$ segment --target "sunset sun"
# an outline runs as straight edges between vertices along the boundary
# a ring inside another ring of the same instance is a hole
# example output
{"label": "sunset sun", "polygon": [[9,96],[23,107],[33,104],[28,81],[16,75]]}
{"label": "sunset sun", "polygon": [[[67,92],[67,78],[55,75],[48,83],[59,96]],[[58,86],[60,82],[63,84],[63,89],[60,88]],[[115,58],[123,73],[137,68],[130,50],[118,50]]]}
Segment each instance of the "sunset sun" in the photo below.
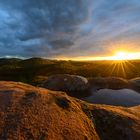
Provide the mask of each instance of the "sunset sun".
{"label": "sunset sun", "polygon": [[138,59],[140,55],[140,53],[136,53],[135,51],[135,53],[122,51],[123,52],[116,52],[114,56],[111,57],[112,60],[129,60]]}
{"label": "sunset sun", "polygon": [[124,60],[133,59],[132,54],[131,54],[127,52],[118,52],[111,58],[114,60]]}
{"label": "sunset sun", "polygon": [[[113,54],[109,56],[110,55],[105,56],[101,56],[97,57],[99,56],[95,57],[97,56],[93,57],[94,56],[86,57],[81,57],[73,58],[73,60],[80,60],[78,61],[82,60],[81,61],[85,60],[89,61],[87,60],[113,60],[117,61],[117,60],[121,61],[130,60],[139,60],[140,58],[140,52],[134,52],[120,51],[115,51],[115,53],[113,53]],[[68,60],[71,58],[64,58],[62,59]]]}

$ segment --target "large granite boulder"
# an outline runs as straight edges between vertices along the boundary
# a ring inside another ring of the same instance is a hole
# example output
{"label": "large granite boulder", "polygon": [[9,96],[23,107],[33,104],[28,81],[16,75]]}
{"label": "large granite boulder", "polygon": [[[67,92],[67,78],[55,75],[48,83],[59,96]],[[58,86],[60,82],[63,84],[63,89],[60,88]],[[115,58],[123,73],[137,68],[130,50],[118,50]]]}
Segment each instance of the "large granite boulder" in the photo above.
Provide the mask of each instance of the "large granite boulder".
{"label": "large granite boulder", "polygon": [[45,89],[40,88],[36,88],[32,86],[20,83],[10,82],[0,82],[0,140],[62,140],[66,139],[75,140],[97,140],[99,139],[91,120],[87,116],[82,110],[79,103],[75,100],[69,97],[64,93],[60,92],[56,92]]}
{"label": "large granite boulder", "polygon": [[140,114],[138,113],[139,107],[131,108],[117,107],[102,105],[95,105],[89,104],[83,101],[67,96],[64,92],[52,91],[46,89],[34,87],[26,84],[13,82],[6,82],[2,81],[4,82],[0,82],[0,140],[125,140],[139,140],[140,136]]}
{"label": "large granite boulder", "polygon": [[129,79],[130,87],[140,93],[140,77],[135,78],[130,80]]}
{"label": "large granite boulder", "polygon": [[111,90],[113,89],[99,89],[101,90],[93,91],[92,90],[92,95],[84,98],[82,99],[84,100],[91,103],[96,104],[104,104],[108,105],[123,106],[129,107],[133,106],[140,105],[140,94],[137,92],[133,90],[129,89]]}
{"label": "large granite boulder", "polygon": [[128,88],[129,84],[130,83],[126,80],[122,78],[114,77],[110,77],[106,78],[102,77],[97,77],[93,78],[90,78],[89,80],[90,88],[93,89],[106,89],[104,88],[108,89],[112,89],[116,90],[119,89]]}
{"label": "large granite boulder", "polygon": [[64,74],[57,74],[59,75],[55,75],[48,77],[48,79],[41,84],[42,87],[53,90],[60,91],[64,91],[68,93],[68,95],[70,95],[76,97],[88,96],[89,92],[88,94],[88,80],[85,78],[81,76],[74,75]]}

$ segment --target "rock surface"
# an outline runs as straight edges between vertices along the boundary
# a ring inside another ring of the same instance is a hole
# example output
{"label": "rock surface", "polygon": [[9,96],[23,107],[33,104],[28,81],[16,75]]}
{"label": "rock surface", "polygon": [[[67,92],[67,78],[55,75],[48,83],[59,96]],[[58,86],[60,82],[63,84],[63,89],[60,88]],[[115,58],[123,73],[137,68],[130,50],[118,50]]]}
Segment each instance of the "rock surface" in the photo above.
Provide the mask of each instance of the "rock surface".
{"label": "rock surface", "polygon": [[[84,77],[75,75],[63,74],[57,74],[59,75],[55,75],[48,77],[48,79],[44,81],[41,85],[41,87],[42,87],[53,90],[60,91],[64,91],[68,93],[68,95],[75,97],[82,98],[82,97],[86,97],[92,94],[92,91],[95,91],[101,89],[111,89],[116,90],[125,89],[131,89],[136,91],[140,93],[140,78],[130,79],[132,80],[127,80],[122,78],[116,77],[96,77],[87,79]],[[80,91],[80,95],[79,93]]]}
{"label": "rock surface", "polygon": [[27,140],[31,139],[38,140],[96,140],[125,140],[123,139],[132,140],[139,140],[140,134],[140,114],[137,113],[140,108],[138,107],[132,109],[132,108],[115,107],[102,105],[92,105],[74,98],[68,96],[62,92],[56,92],[41,88],[37,88],[32,86],[20,83],[12,82],[7,82],[1,81],[0,84],[0,139],[5,140]]}
{"label": "rock surface", "polygon": [[106,89],[99,89],[101,90],[93,91],[92,94],[93,95],[83,98],[82,99],[88,102],[96,104],[104,104],[109,105],[122,106],[129,107],[133,106],[140,105],[140,94],[137,92],[130,89],[122,89],[118,90]]}
{"label": "rock surface", "polygon": [[97,77],[95,78],[90,78],[89,80],[90,88],[102,89],[106,88],[107,89],[112,89],[116,90],[119,89],[128,88],[129,86],[129,82],[126,80],[121,78],[115,77],[111,77],[105,78],[101,77]]}
{"label": "rock surface", "polygon": [[[101,105],[93,105],[95,106],[88,107],[91,112],[93,116],[92,116],[94,120],[95,124],[96,131],[98,134],[100,138],[100,140],[139,140],[140,136],[140,113],[139,115],[140,106],[136,107],[136,109],[134,107],[133,110],[126,108],[121,107],[117,107]],[[136,110],[137,108],[138,110]]]}
{"label": "rock surface", "polygon": [[49,90],[38,88],[33,87],[25,84],[10,82],[0,82],[0,139],[3,140],[11,139],[12,140],[21,140],[19,139],[26,140],[32,139],[39,140],[61,140],[65,139],[76,140],[83,140],[87,139],[90,140],[95,139],[93,140],[98,140],[98,136],[91,121],[87,116],[81,109],[80,104],[73,99],[69,98],[65,93],[59,92],[54,92]]}
{"label": "rock surface", "polygon": [[135,90],[140,93],[140,77],[135,78],[130,80],[129,81],[131,88]]}
{"label": "rock surface", "polygon": [[53,90],[60,91],[64,91],[68,93],[68,95],[75,96],[73,97],[89,96],[87,95],[88,93],[88,80],[85,78],[81,76],[74,75],[64,74],[57,74],[59,75],[55,75],[48,77],[49,78],[45,81],[44,82],[41,86],[48,89]]}

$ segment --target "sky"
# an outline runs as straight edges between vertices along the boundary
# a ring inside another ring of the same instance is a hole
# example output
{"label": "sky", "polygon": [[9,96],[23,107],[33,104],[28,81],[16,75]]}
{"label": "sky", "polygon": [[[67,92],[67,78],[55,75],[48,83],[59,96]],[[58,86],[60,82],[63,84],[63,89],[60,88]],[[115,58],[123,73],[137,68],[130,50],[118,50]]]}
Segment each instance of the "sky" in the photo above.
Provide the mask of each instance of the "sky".
{"label": "sky", "polygon": [[104,57],[109,56],[118,51],[123,51],[136,52],[140,54],[140,0],[58,0],[0,0],[0,57],[43,57],[50,58],[71,59],[99,57]]}

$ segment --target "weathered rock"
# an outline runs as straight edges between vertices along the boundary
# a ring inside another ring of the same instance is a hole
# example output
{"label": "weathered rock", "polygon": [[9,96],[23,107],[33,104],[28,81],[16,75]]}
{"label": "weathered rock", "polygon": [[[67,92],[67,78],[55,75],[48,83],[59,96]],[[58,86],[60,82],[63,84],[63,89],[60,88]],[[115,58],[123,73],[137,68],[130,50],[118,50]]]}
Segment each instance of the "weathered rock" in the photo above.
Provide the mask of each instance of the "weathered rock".
{"label": "weathered rock", "polygon": [[139,77],[129,80],[130,85],[130,89],[131,87],[134,91],[135,90],[140,93],[140,77]]}
{"label": "weathered rock", "polygon": [[65,139],[76,140],[97,140],[99,139],[91,120],[87,116],[81,109],[81,105],[72,98],[68,97],[65,93],[59,92],[54,92],[46,89],[38,88],[24,84],[20,83],[10,82],[0,82],[0,139],[3,140],[27,140],[31,139],[38,140],[61,140]]}
{"label": "weathered rock", "polygon": [[[140,115],[134,108],[133,110],[126,108],[120,107],[116,107],[100,105],[93,105],[90,110],[92,115],[93,115],[96,130],[101,140],[139,140],[140,136]],[[139,108],[140,111],[140,107],[136,107]]]}
{"label": "weathered rock", "polygon": [[104,78],[102,77],[98,77],[94,78],[90,78],[89,80],[89,84],[91,89],[106,89],[104,88],[109,89],[115,89],[115,90],[119,89],[128,88],[129,84],[127,80],[121,78],[115,77]]}
{"label": "weathered rock", "polygon": [[98,104],[114,105],[117,106],[127,106],[125,107],[140,105],[140,94],[137,92],[133,90],[129,89],[111,90],[113,89],[99,89],[101,90],[93,91],[92,90],[92,95],[84,98],[82,99],[84,100],[91,103]]}
{"label": "weathered rock", "polygon": [[57,74],[59,75],[55,75],[48,77],[49,78],[45,81],[44,82],[41,86],[48,89],[59,91],[64,91],[68,93],[68,95],[76,97],[88,96],[89,92],[88,94],[88,80],[85,78],[81,76],[74,75],[64,74]]}
{"label": "weathered rock", "polygon": [[132,140],[139,140],[140,136],[140,115],[138,111],[140,107],[138,106],[134,108],[129,108],[117,107],[101,105],[95,105],[89,104],[83,101],[67,96],[64,92],[52,91],[41,88],[37,88],[32,86],[20,83],[12,82],[0,82],[0,139],[3,140],[27,140],[31,139],[38,140],[62,140],[66,139],[75,140],[125,140],[123,139]]}

